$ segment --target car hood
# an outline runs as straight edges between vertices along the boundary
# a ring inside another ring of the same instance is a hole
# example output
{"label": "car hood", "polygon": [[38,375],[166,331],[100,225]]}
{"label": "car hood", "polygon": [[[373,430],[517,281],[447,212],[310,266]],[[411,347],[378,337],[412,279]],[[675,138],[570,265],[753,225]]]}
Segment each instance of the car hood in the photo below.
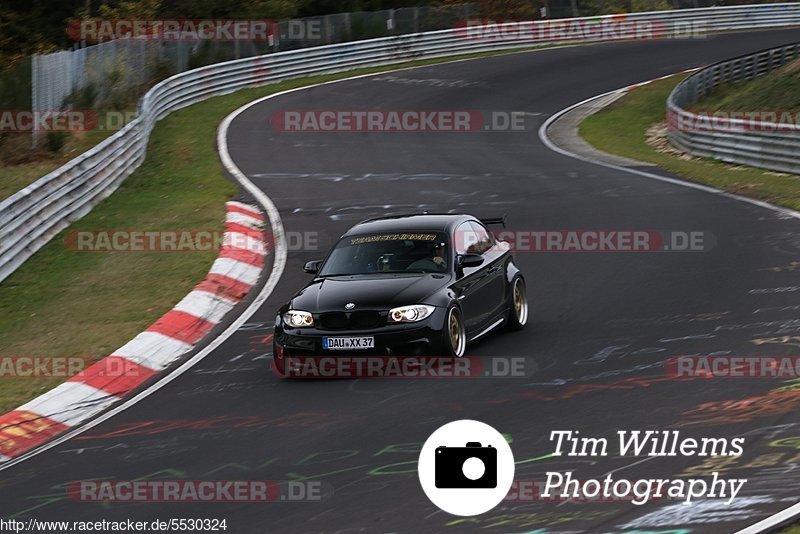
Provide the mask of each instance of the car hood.
{"label": "car hood", "polygon": [[344,311],[346,303],[355,303],[355,310],[374,309],[387,309],[398,306],[424,303],[435,293],[450,282],[450,276],[439,274],[372,274],[368,275],[346,276],[316,279],[293,298],[290,306],[294,309],[304,310],[313,312]]}

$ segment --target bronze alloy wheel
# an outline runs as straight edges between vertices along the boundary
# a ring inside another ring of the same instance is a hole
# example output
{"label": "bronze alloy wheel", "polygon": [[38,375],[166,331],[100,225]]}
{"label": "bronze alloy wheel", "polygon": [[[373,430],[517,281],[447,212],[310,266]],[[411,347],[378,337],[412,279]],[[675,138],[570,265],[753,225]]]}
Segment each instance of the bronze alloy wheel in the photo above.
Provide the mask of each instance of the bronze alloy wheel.
{"label": "bronze alloy wheel", "polygon": [[453,353],[456,357],[462,357],[465,351],[466,337],[464,327],[461,321],[459,311],[455,308],[451,308],[448,313],[447,325],[450,345]]}
{"label": "bronze alloy wheel", "polygon": [[514,283],[513,292],[513,303],[517,321],[522,326],[526,324],[528,316],[528,303],[526,294],[524,281],[521,278],[517,278]]}

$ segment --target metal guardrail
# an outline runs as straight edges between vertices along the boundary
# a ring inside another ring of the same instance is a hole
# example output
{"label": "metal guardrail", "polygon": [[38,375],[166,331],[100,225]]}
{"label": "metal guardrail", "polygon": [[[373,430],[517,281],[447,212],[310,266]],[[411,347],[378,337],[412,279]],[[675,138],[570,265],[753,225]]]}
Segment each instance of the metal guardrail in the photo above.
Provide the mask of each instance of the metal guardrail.
{"label": "metal guardrail", "polygon": [[458,28],[287,51],[211,65],[175,75],[151,88],[141,100],[134,120],[108,139],[0,203],[0,281],[4,280],[32,255],[68,225],[84,216],[97,204],[112,193],[144,160],[149,136],[156,122],[171,112],[212,97],[297,77],[338,72],[361,67],[390,65],[411,61],[515,48],[581,42],[605,42],[619,39],[620,35],[599,30],[625,22],[638,25],[645,33],[640,38],[658,38],[685,37],[688,28],[712,32],[800,25],[800,2],[692,9],[503,24],[499,34],[476,36],[467,28]]}
{"label": "metal guardrail", "polygon": [[[712,112],[690,111],[686,109],[710,94],[721,84],[742,82],[758,78],[800,57],[800,42],[792,45],[778,47],[720,62],[698,71],[677,85],[667,99],[667,115],[668,137],[672,145],[683,152],[733,163],[742,164],[800,175],[800,126],[797,122],[781,123],[759,121],[757,117],[747,118],[732,117],[733,112]],[[796,118],[800,110],[784,110],[794,112],[792,118]],[[751,110],[755,112],[768,112],[776,110]]]}

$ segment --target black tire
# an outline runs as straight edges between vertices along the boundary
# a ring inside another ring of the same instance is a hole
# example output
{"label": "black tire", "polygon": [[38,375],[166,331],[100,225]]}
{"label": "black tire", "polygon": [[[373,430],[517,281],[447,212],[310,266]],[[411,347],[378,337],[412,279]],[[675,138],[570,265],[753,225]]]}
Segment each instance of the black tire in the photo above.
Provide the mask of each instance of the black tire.
{"label": "black tire", "polygon": [[464,355],[466,347],[466,333],[461,313],[458,307],[454,306],[450,306],[447,310],[442,330],[442,344],[444,356],[461,357]]}
{"label": "black tire", "polygon": [[517,275],[511,283],[511,289],[509,301],[509,307],[507,325],[508,330],[522,330],[525,326],[527,322],[529,314],[529,308],[524,277]]}

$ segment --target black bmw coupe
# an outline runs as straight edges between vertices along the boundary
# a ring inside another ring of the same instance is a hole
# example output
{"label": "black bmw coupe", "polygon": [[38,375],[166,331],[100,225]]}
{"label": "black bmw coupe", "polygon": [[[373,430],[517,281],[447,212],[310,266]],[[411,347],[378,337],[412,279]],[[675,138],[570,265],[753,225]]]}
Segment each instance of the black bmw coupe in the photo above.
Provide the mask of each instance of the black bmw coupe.
{"label": "black bmw coupe", "polygon": [[[511,329],[521,329],[528,320],[528,305],[524,279],[515,263],[508,244],[495,239],[480,219],[464,214],[425,214],[396,216],[367,220],[352,226],[323,260],[306,262],[304,270],[316,276],[278,311],[274,333],[274,367],[279,374],[285,373],[286,358],[312,356],[463,356],[467,344],[504,325]],[[486,223],[500,223],[497,218]]]}

